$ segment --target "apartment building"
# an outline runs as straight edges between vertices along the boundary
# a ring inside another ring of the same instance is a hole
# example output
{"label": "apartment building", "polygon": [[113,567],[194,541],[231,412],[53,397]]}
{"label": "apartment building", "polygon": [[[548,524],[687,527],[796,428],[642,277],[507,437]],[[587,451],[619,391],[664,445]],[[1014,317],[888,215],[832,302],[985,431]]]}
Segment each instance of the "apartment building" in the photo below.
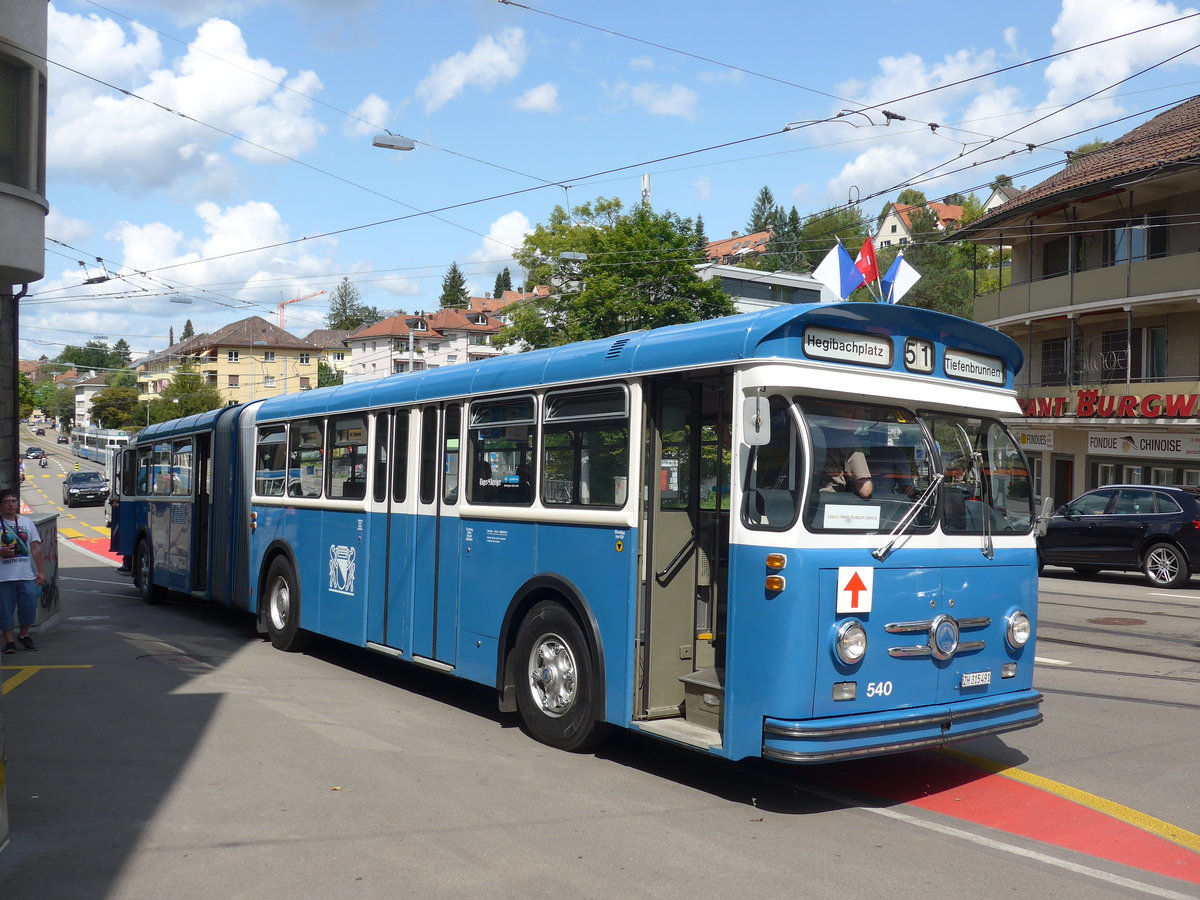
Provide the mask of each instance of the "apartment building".
{"label": "apartment building", "polygon": [[954,239],[1011,249],[1011,267],[1002,271],[1000,291],[974,298],[974,318],[1012,336],[1026,351],[1026,366],[1016,382],[1024,415],[1009,423],[1031,457],[1038,494],[1062,503],[1086,490],[1109,483],[1200,484],[1200,166],[1200,100],[1199,96],[1166,111],[1094,153],[1068,162],[1062,170],[955,233]]}
{"label": "apartment building", "polygon": [[319,348],[293,335],[260,317],[254,316],[225,326],[210,334],[202,334],[176,344],[164,351],[148,355],[132,364],[138,378],[139,400],[145,402],[156,398],[170,382],[184,361],[219,390],[225,401],[240,403],[317,387]]}

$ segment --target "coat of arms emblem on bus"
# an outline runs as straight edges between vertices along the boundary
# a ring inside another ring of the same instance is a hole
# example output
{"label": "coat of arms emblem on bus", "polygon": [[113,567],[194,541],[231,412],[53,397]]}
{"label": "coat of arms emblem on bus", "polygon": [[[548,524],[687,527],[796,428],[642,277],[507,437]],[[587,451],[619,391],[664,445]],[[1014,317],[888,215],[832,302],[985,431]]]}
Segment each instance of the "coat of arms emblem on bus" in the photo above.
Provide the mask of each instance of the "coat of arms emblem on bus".
{"label": "coat of arms emblem on bus", "polygon": [[329,575],[329,590],[337,593],[353,595],[354,591],[355,565],[356,552],[354,548],[342,545],[331,545],[330,550]]}

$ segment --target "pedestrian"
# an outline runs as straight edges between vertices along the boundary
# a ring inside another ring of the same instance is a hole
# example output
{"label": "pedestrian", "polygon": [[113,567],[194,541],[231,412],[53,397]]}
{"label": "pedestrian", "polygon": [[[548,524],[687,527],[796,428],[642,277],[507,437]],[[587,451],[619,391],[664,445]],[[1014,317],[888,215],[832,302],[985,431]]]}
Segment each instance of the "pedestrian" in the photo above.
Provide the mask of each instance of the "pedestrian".
{"label": "pedestrian", "polygon": [[14,488],[0,489],[0,636],[4,643],[3,653],[15,653],[14,626],[19,621],[19,640],[26,650],[38,650],[29,632],[36,617],[37,603],[41,587],[45,584],[45,572],[40,537],[34,524],[28,517],[20,515],[19,494]]}

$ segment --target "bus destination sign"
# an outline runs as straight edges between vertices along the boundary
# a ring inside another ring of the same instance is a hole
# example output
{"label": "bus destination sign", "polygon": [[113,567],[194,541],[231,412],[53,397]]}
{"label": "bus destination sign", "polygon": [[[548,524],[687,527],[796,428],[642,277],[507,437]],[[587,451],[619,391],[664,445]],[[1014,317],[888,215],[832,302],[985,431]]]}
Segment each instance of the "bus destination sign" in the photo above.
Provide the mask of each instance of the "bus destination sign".
{"label": "bus destination sign", "polygon": [[812,326],[805,329],[803,341],[804,352],[809,358],[824,359],[886,368],[892,365],[893,344],[889,338],[879,336],[850,332]]}
{"label": "bus destination sign", "polygon": [[1002,360],[992,357],[960,350],[947,349],[944,354],[944,370],[947,377],[989,384],[1004,385],[1006,376],[1005,367]]}

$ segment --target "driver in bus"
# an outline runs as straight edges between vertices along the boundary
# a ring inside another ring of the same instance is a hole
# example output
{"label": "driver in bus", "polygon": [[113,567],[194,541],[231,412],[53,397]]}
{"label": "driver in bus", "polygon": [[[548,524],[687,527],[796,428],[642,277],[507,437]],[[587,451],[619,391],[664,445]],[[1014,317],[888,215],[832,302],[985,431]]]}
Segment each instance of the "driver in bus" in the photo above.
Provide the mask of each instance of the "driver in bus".
{"label": "driver in bus", "polygon": [[[831,431],[830,437],[835,439],[826,441],[826,451],[824,467],[818,489],[823,492],[852,492],[864,500],[871,497],[874,489],[871,472],[863,448],[857,444],[853,431]],[[848,419],[863,419],[863,411],[857,407],[845,405],[845,411],[840,413],[840,417]]]}

